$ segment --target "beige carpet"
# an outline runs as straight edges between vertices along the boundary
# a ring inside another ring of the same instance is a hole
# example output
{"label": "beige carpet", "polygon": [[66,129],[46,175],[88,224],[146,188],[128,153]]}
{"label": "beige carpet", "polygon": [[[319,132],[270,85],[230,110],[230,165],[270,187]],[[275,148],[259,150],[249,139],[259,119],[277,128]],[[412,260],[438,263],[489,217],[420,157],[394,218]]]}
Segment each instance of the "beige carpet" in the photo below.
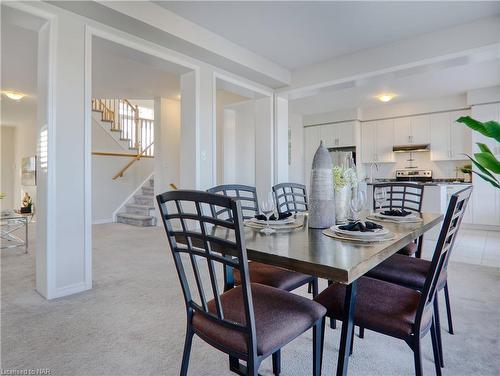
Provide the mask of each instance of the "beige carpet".
{"label": "beige carpet", "polygon": [[[46,301],[34,291],[34,260],[32,250],[28,256],[21,250],[2,250],[1,364],[3,369],[27,369],[50,368],[53,375],[177,375],[183,346],[185,323],[184,306],[177,278],[162,228],[138,228],[117,224],[94,226],[93,280],[95,285],[91,291],[54,301]],[[456,333],[453,337],[444,330],[443,335],[446,367],[443,371],[444,375],[500,375],[500,269],[452,263],[449,274]],[[349,375],[413,375],[412,352],[403,342],[368,331],[364,339],[356,338],[354,355],[350,358]],[[282,354],[283,375],[308,375],[312,373],[311,334],[307,333],[285,347]],[[189,371],[191,375],[227,375],[227,357],[195,338]],[[323,375],[333,375],[335,370],[340,332],[327,330]],[[434,375],[429,335],[424,341],[424,374]],[[265,361],[259,372],[264,375],[272,375],[270,361]],[[304,289],[301,294],[308,295]]]}

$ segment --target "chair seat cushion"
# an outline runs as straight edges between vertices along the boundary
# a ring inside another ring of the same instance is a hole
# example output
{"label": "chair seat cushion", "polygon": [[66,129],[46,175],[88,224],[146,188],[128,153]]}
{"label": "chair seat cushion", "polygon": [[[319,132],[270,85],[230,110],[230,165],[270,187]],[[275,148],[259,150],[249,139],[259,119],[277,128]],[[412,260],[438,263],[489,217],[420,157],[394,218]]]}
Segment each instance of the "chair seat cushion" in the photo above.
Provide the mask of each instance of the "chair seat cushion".
{"label": "chair seat cushion", "polygon": [[[311,300],[273,287],[252,283],[251,286],[254,311],[257,343],[257,354],[266,356],[285,345],[311,327],[317,321],[325,315],[326,309],[321,305]],[[243,354],[247,353],[246,335],[241,332],[225,327],[197,312],[193,317],[193,326],[195,331],[215,343]],[[225,319],[245,325],[245,317],[243,301],[242,288],[238,286],[224,293],[220,297]],[[209,311],[215,314],[216,310],[214,299],[208,303]]]}
{"label": "chair seat cushion", "polygon": [[408,255],[406,256],[411,256],[415,254],[418,248],[418,247],[417,243],[413,242],[410,243],[405,246],[405,247],[398,251],[399,254]]}
{"label": "chair seat cushion", "polygon": [[[249,269],[250,281],[253,283],[257,283],[277,288],[288,291],[291,291],[309,282],[314,278],[311,276],[297,272],[292,271],[282,268],[256,262],[249,262]],[[241,280],[239,270],[235,269],[234,272],[235,285],[241,285]]]}
{"label": "chair seat cushion", "polygon": [[[406,338],[413,333],[416,313],[421,293],[415,290],[386,282],[366,277],[358,279],[357,295],[354,318],[354,324],[398,338]],[[327,307],[327,315],[337,319],[345,320],[344,300],[347,286],[339,284],[333,284],[317,296],[314,300]],[[429,329],[432,318],[432,310],[427,310],[422,321],[423,330]]]}
{"label": "chair seat cushion", "polygon": [[[426,260],[395,254],[387,259],[367,273],[368,277],[374,278],[419,290],[422,290],[424,286],[426,278],[431,266],[431,262]],[[447,276],[446,270],[443,269],[438,282],[438,288],[439,290],[443,288],[446,282]]]}

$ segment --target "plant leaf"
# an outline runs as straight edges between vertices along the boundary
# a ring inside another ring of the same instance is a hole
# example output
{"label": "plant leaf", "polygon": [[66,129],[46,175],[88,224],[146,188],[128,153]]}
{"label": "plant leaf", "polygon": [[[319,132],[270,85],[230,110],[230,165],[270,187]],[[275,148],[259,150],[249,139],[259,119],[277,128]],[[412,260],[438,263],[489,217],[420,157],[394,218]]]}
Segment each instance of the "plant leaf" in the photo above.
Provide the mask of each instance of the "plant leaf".
{"label": "plant leaf", "polygon": [[[495,176],[494,176],[486,169],[480,164],[471,157],[468,154],[467,156],[480,171],[486,175],[491,179],[492,179],[498,183],[498,182]],[[477,171],[472,171],[475,172]]]}
{"label": "plant leaf", "polygon": [[497,174],[500,174],[500,162],[496,160],[496,159],[492,154],[488,153],[475,153],[476,161],[480,164],[485,168]]}
{"label": "plant leaf", "polygon": [[493,155],[493,154],[487,145],[483,143],[476,143],[479,148],[481,151],[482,152],[489,153]]}
{"label": "plant leaf", "polygon": [[488,137],[490,137],[488,130],[485,127],[483,123],[474,119],[469,116],[464,116],[466,117],[461,117],[455,121],[464,124],[470,128]]}
{"label": "plant leaf", "polygon": [[489,137],[493,138],[497,141],[500,142],[500,124],[494,121],[489,121],[484,123],[483,124],[484,128],[487,133],[488,133]]}
{"label": "plant leaf", "polygon": [[496,181],[495,181],[484,175],[476,171],[473,171],[473,173],[477,175],[487,182],[494,186],[495,187],[499,189],[500,189],[500,184]]}

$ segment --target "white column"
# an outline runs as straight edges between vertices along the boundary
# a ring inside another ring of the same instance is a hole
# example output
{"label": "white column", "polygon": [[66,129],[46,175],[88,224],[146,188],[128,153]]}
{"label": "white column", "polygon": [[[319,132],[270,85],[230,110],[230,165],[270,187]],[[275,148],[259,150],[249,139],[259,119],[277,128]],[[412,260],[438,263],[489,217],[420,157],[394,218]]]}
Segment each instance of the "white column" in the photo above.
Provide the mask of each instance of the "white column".
{"label": "white column", "polygon": [[198,148],[197,119],[196,72],[192,71],[181,76],[181,119],[180,142],[180,153],[179,188],[186,189],[195,189],[198,185],[199,178],[198,159]]}
{"label": "white column", "polygon": [[[154,118],[155,150],[154,169],[155,183],[154,187],[155,195],[162,193],[171,189],[170,184],[174,184],[180,187],[180,153],[181,131],[181,108],[180,101],[164,98],[155,98],[154,110],[155,112]],[[162,225],[161,221],[157,220],[158,225]]]}
{"label": "white column", "polygon": [[198,189],[204,190],[216,185],[216,127],[214,123],[214,113],[215,109],[214,102],[214,84],[213,71],[203,66],[200,70],[199,87],[199,117],[198,121],[199,141],[199,180]]}
{"label": "white column", "polygon": [[[86,146],[84,85],[85,75],[85,29],[83,24],[69,18],[59,17],[55,39],[54,53],[50,55],[51,60],[47,65],[48,37],[44,30],[40,35],[39,57],[40,109],[38,116],[38,125],[40,130],[39,145],[39,163],[40,173],[38,203],[39,217],[37,223],[36,287],[38,292],[49,299],[60,297],[90,289],[92,285],[91,270],[91,249],[89,236],[86,238],[86,215],[86,204],[90,198],[85,196],[86,181],[85,176]],[[47,70],[57,68],[50,80],[54,86],[53,102],[47,113],[44,108],[47,91]],[[43,155],[48,149],[48,159]]]}
{"label": "white column", "polygon": [[274,160],[273,146],[274,142],[273,121],[273,114],[272,97],[265,97],[255,101],[255,171],[256,175],[255,180],[258,193],[263,194],[271,190],[274,180],[273,170]]}
{"label": "white column", "polygon": [[274,145],[275,149],[275,160],[274,183],[288,182],[289,177],[288,174],[288,156],[289,134],[288,107],[288,100],[279,96],[275,96],[275,141]]}

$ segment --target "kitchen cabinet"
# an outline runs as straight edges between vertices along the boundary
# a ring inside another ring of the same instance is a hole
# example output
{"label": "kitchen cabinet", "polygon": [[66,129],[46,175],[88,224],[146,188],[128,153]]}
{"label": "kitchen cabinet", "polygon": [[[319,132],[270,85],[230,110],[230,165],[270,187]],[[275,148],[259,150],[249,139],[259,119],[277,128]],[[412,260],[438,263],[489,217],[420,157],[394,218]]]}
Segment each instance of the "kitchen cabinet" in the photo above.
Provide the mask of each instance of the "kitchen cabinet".
{"label": "kitchen cabinet", "polygon": [[472,134],[470,129],[462,124],[455,122],[459,117],[468,115],[468,111],[452,111],[448,112],[430,115],[431,154],[431,160],[436,161],[461,160],[467,160],[466,154],[470,154],[472,145]]}
{"label": "kitchen cabinet", "polygon": [[389,120],[369,121],[364,123],[362,127],[361,138],[361,145],[362,163],[368,163],[377,162],[379,163],[394,162],[394,154],[392,150],[394,145],[394,121],[390,118]]}
{"label": "kitchen cabinet", "polygon": [[429,116],[425,115],[419,116],[397,118],[394,121],[394,145],[427,144],[430,142],[430,121]]}
{"label": "kitchen cabinet", "polygon": [[320,139],[323,140],[325,147],[329,148],[342,147],[355,146],[355,126],[354,122],[340,122],[342,123],[331,124],[327,124],[319,126]]}

